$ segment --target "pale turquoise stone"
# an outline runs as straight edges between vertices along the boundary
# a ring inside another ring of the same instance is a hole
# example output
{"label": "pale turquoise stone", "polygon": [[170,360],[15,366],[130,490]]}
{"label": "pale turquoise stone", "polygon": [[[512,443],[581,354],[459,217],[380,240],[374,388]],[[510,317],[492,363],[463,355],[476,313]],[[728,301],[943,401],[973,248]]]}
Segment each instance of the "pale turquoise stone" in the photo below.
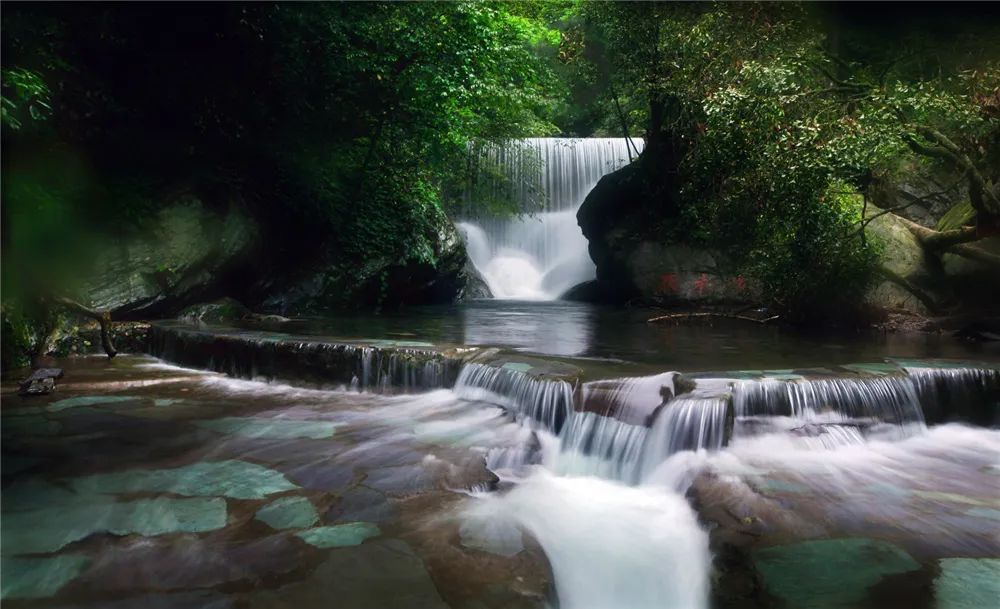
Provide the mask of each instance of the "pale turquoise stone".
{"label": "pale turquoise stone", "polygon": [[118,535],[136,534],[150,536],[180,532],[204,532],[225,527],[227,520],[226,502],[220,498],[177,499],[164,497],[116,503],[109,497],[92,496],[84,498],[79,497],[72,503],[47,507],[43,509],[6,513],[2,519],[3,554],[24,554],[54,552],[71,543],[95,533],[106,532]]}
{"label": "pale turquoise stone", "polygon": [[175,404],[183,402],[185,400],[179,399],[165,398],[167,399],[154,399],[153,403],[155,407],[168,407]]}
{"label": "pale turquoise stone", "polygon": [[188,496],[222,496],[240,499],[261,499],[271,494],[299,488],[279,472],[256,464],[235,460],[201,462],[179,468],[152,470],[136,469],[77,478],[70,483],[77,492],[88,493],[168,492]]}
{"label": "pale turquoise stone", "polygon": [[982,609],[988,607],[996,607],[1000,597],[1000,558],[947,558],[940,560],[941,573],[935,580],[935,596],[938,609]]}
{"label": "pale turquoise stone", "polygon": [[380,535],[381,531],[375,524],[364,522],[354,522],[345,524],[312,528],[295,534],[311,545],[320,548],[327,548],[353,546],[359,545],[366,539]]}
{"label": "pale turquoise stone", "polygon": [[276,500],[258,510],[255,517],[274,529],[293,529],[311,527],[318,521],[318,514],[309,499],[305,497],[283,497]]}
{"label": "pale turquoise stone", "polygon": [[50,403],[45,409],[50,412],[57,412],[71,408],[83,406],[101,405],[139,400],[140,398],[129,396],[83,396],[79,397],[69,398]]}
{"label": "pale turquoise stone", "polygon": [[503,369],[520,372],[527,372],[531,370],[533,366],[531,364],[523,363],[508,362],[502,365]]}
{"label": "pale turquoise stone", "polygon": [[332,436],[338,424],[327,421],[321,421],[227,417],[227,418],[200,421],[196,422],[198,426],[227,434],[253,438],[284,439],[323,439]]}
{"label": "pale turquoise stone", "polygon": [[864,538],[848,538],[811,541],[763,549],[753,552],[754,563],[761,575],[769,593],[784,600],[789,607],[808,607],[812,609],[852,609],[868,595],[868,589],[887,575],[917,570],[920,566],[911,556],[901,549],[887,542]]}
{"label": "pale turquoise stone", "polygon": [[977,508],[968,509],[965,514],[972,516],[1000,520],[1000,510],[989,508]]}
{"label": "pale turquoise stone", "polygon": [[59,589],[78,576],[90,561],[84,556],[73,553],[51,557],[20,557],[2,558],[2,591],[0,595],[3,599],[33,599],[50,597],[57,593]]}
{"label": "pale turquoise stone", "polygon": [[993,504],[1000,504],[999,502],[972,497],[955,493],[933,491],[915,490],[912,494],[930,500],[973,505],[981,506],[985,506]]}

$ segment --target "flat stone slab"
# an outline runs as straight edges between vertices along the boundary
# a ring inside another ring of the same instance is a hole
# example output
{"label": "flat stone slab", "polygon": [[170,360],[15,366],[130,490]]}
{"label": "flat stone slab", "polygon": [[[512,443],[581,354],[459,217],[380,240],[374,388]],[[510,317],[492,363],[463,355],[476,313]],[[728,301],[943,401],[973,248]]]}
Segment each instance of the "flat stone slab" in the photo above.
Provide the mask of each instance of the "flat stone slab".
{"label": "flat stone slab", "polygon": [[376,525],[366,522],[356,522],[331,526],[317,527],[296,533],[304,542],[319,548],[328,548],[354,546],[360,545],[367,539],[380,535],[381,531]]}
{"label": "flat stone slab", "polygon": [[4,515],[2,525],[4,554],[25,554],[55,552],[67,545],[96,533],[109,533],[117,535],[137,534],[151,536],[180,532],[205,532],[225,527],[227,520],[226,501],[220,498],[197,498],[181,499],[165,497],[124,502],[114,502],[110,497],[77,497],[73,503],[48,506],[42,509],[12,512]]}
{"label": "flat stone slab", "polygon": [[231,435],[237,435],[250,438],[287,439],[322,439],[332,436],[339,424],[327,421],[311,421],[280,419],[226,417],[226,418],[198,421],[194,424],[204,428]]}
{"label": "flat stone slab", "polygon": [[112,551],[101,553],[81,577],[80,584],[90,589],[115,592],[119,594],[126,592],[142,593],[209,588],[232,582],[245,581],[256,582],[265,577],[288,573],[302,566],[309,552],[315,552],[288,534],[275,534],[248,541],[225,541],[218,539],[204,539],[189,535],[125,542]]}
{"label": "flat stone slab", "polygon": [[360,486],[351,489],[343,494],[338,503],[331,507],[325,516],[325,520],[336,522],[347,522],[362,521],[381,522],[393,518],[397,512],[394,507],[382,493],[365,487]]}
{"label": "flat stone slab", "polygon": [[279,472],[256,464],[235,460],[200,462],[179,468],[151,470],[135,469],[112,473],[100,474],[74,479],[71,484],[76,491],[82,493],[93,493],[167,492],[187,496],[223,496],[238,499],[261,499],[271,494],[298,488]]}
{"label": "flat stone slab", "polygon": [[887,542],[865,538],[844,538],[810,541],[761,549],[752,553],[755,566],[762,576],[767,592],[785,601],[789,607],[808,607],[812,609],[852,609],[867,597],[869,588],[879,582],[884,576],[917,570],[921,567],[911,556],[901,549]]}
{"label": "flat stone slab", "polygon": [[935,580],[934,593],[938,609],[980,609],[997,605],[1000,600],[1000,558],[947,558],[939,561],[940,574]]}
{"label": "flat stone slab", "polygon": [[[0,596],[4,599],[37,599],[53,596],[66,584],[77,577],[89,562],[88,558],[79,554],[65,554],[51,557],[3,557],[2,562],[2,590]],[[8,542],[4,539],[4,546]]]}
{"label": "flat stone slab", "polygon": [[319,516],[310,500],[305,497],[282,497],[268,504],[257,511],[255,518],[275,529],[294,529],[310,527],[318,522]]}
{"label": "flat stone slab", "polygon": [[399,540],[384,540],[332,551],[327,559],[305,580],[273,590],[256,590],[249,600],[250,609],[272,609],[292,607],[335,607],[340,609],[449,609],[440,596],[423,563],[407,544]]}

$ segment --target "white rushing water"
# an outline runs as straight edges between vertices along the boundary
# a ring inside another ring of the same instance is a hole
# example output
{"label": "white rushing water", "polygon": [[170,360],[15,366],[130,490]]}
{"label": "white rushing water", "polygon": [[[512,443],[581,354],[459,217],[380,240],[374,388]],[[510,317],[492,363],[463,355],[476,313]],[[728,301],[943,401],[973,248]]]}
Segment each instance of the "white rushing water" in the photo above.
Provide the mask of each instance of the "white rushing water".
{"label": "white rushing water", "polygon": [[[586,196],[601,177],[629,163],[629,143],[623,138],[533,138],[513,142],[509,147],[489,149],[490,161],[515,183],[514,196],[520,209],[531,210],[539,194],[523,185],[536,179],[542,189],[544,205],[537,213],[515,218],[498,218],[479,215],[457,224],[465,239],[470,259],[486,280],[495,298],[541,300],[555,299],[571,287],[595,277],[595,267],[589,256],[586,240],[577,224],[576,215]],[[525,163],[524,156],[536,157],[541,165]],[[633,139],[632,143],[640,152],[644,144],[641,139]]]}
{"label": "white rushing water", "polygon": [[[676,373],[584,383],[578,390],[575,408],[553,407],[553,395],[566,394],[560,382],[518,379],[519,372],[477,367],[459,379],[458,395],[499,404],[534,431],[521,447],[491,452],[490,468],[513,486],[508,492],[481,494],[465,511],[466,524],[485,531],[514,526],[530,533],[542,546],[552,567],[560,609],[668,608],[701,609],[708,607],[711,560],[707,535],[684,495],[704,472],[712,491],[767,512],[762,518],[781,518],[780,503],[760,498],[753,486],[769,482],[781,488],[804,489],[829,502],[830,509],[863,524],[873,517],[905,520],[895,526],[917,537],[926,530],[982,552],[991,552],[991,543],[962,528],[947,511],[929,515],[921,505],[898,501],[902,497],[950,497],[936,491],[943,485],[972,494],[978,493],[975,472],[1000,462],[1000,432],[953,425],[925,428],[922,407],[937,395],[917,386],[937,383],[935,391],[956,394],[983,384],[990,372],[937,370],[915,377],[851,378],[805,381],[700,379],[693,392],[674,397]],[[823,509],[820,501],[809,509]]]}

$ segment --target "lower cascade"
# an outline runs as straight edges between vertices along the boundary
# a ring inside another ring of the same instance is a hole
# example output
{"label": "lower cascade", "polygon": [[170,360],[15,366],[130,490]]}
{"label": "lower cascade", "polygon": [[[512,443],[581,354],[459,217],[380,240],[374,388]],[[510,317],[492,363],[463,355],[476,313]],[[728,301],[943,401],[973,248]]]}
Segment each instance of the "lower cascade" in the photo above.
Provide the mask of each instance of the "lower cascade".
{"label": "lower cascade", "polygon": [[[272,333],[156,326],[151,347],[157,355],[201,371],[145,359],[107,396],[60,397],[43,408],[52,420],[16,410],[4,416],[5,432],[23,426],[50,447],[59,422],[74,439],[112,417],[183,417],[150,427],[166,436],[156,468],[116,468],[93,475],[11,487],[3,537],[30,560],[71,542],[96,552],[144,526],[144,517],[108,526],[85,511],[91,502],[114,501],[139,509],[197,502],[212,513],[211,531],[235,525],[227,498],[258,501],[251,525],[235,523],[238,536],[266,530],[270,540],[296,536],[284,552],[301,554],[301,541],[326,551],[309,554],[338,575],[351,566],[349,548],[361,548],[361,570],[393,560],[406,562],[406,577],[423,596],[413,606],[449,607],[437,598],[436,561],[455,560],[528,591],[489,605],[587,609],[700,609],[741,606],[721,601],[730,585],[740,603],[749,586],[782,600],[776,606],[768,596],[751,607],[865,607],[853,597],[832,606],[813,602],[812,589],[833,596],[852,576],[842,572],[873,556],[888,576],[933,577],[950,567],[937,559],[973,560],[1000,555],[994,524],[1000,496],[986,484],[1000,471],[1000,430],[982,428],[1000,423],[1000,369],[971,364],[901,360],[796,371],[680,372],[611,377],[605,362],[547,358],[496,348],[437,346],[412,340],[336,342]],[[39,538],[16,532],[38,524],[20,509],[24,495],[42,490],[42,499],[65,497],[65,488],[90,492],[41,515],[61,536]],[[498,588],[497,579],[474,582],[460,570],[452,593],[480,585],[475,594]],[[270,555],[256,538],[239,550],[284,564],[287,554]],[[189,451],[193,427],[210,448],[171,455],[167,444]],[[830,575],[804,578],[796,568],[820,560]],[[144,544],[125,540],[124,550],[144,557]],[[112,443],[116,450],[138,445],[130,436]],[[78,536],[113,532],[95,545]],[[65,522],[49,515],[57,509],[74,515]],[[941,550],[929,563],[922,553],[930,546]],[[186,526],[181,512],[164,526]],[[118,581],[123,561],[105,574]],[[169,495],[151,502],[144,496],[158,491]],[[241,482],[261,478],[267,489]],[[613,370],[635,370],[627,362]]]}
{"label": "lower cascade", "polygon": [[[753,462],[772,462],[811,475],[827,466],[840,477],[853,475],[854,462],[832,457],[842,449],[876,450],[871,459],[881,462],[876,453],[903,441],[901,450],[925,451],[925,409],[941,408],[949,395],[987,405],[1000,401],[1000,371],[991,369],[903,368],[903,374],[852,378],[762,378],[751,380],[704,377],[681,389],[678,373],[584,383],[571,392],[566,381],[533,379],[523,372],[478,366],[461,371],[457,395],[500,405],[533,431],[523,446],[493,454],[488,463],[501,480],[515,484],[506,494],[485,493],[464,514],[470,523],[506,522],[530,532],[544,549],[554,572],[560,607],[575,609],[608,609],[613,607],[698,609],[709,606],[709,575],[712,569],[707,534],[685,496],[698,472],[707,467],[737,471],[754,470]],[[874,471],[875,479],[893,480],[902,473],[887,464]],[[952,436],[936,432],[929,441],[953,442]]]}

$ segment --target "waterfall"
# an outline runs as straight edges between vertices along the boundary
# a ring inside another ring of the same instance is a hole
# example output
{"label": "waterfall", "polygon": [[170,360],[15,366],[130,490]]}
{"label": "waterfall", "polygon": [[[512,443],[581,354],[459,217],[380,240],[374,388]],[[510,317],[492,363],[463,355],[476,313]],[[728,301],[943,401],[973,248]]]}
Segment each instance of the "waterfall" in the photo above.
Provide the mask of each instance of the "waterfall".
{"label": "waterfall", "polygon": [[[470,210],[458,226],[465,239],[470,259],[483,276],[496,298],[543,300],[555,299],[571,287],[595,277],[595,268],[587,250],[587,242],[577,224],[576,213],[586,196],[601,177],[629,163],[628,142],[623,138],[533,138],[485,149],[487,162],[499,169],[513,185],[509,194],[524,215],[513,218],[498,218],[482,213],[475,200],[467,200]],[[631,142],[641,151],[643,142],[638,139]],[[466,193],[467,199],[485,195]]]}

